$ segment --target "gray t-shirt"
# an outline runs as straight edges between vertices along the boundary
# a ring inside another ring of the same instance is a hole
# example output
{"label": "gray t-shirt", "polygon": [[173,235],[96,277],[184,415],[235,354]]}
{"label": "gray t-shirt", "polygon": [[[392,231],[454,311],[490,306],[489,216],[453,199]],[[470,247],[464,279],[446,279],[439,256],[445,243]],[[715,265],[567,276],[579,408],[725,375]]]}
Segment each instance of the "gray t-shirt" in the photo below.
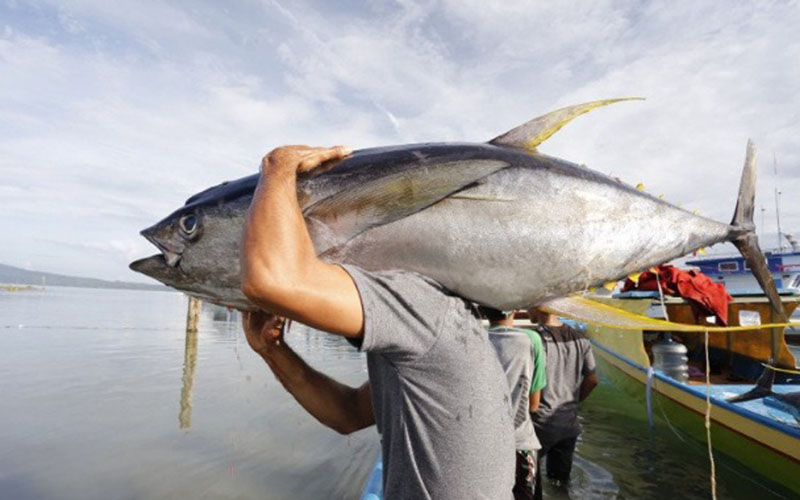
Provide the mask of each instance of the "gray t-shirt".
{"label": "gray t-shirt", "polygon": [[368,272],[352,266],[344,266],[358,288],[364,312],[364,334],[361,350],[366,352],[375,421],[382,440],[384,493],[387,499],[511,499],[514,482],[515,464],[513,430],[508,387],[502,369],[473,308],[462,299],[451,295],[434,281],[414,273],[402,271]]}
{"label": "gray t-shirt", "polygon": [[515,445],[517,450],[537,450],[541,447],[534,431],[534,427],[529,412],[531,381],[534,369],[534,362],[530,337],[523,331],[515,328],[501,327],[494,327],[489,330],[489,338],[496,351],[499,360],[504,369],[506,377],[511,393],[512,410],[514,414],[515,438]]}
{"label": "gray t-shirt", "polygon": [[580,388],[583,378],[595,372],[596,367],[589,339],[581,332],[567,325],[545,327],[541,325],[535,328],[541,335],[546,355],[547,384],[542,391],[539,408],[533,416],[536,433],[543,447],[548,447],[560,440],[578,436],[581,430],[578,414]]}

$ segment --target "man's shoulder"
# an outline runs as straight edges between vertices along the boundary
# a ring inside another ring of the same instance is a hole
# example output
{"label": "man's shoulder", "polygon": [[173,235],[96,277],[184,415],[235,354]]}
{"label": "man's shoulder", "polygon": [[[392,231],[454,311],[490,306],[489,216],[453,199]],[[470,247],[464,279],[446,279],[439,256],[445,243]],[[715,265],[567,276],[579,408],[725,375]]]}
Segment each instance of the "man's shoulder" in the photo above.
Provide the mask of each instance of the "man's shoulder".
{"label": "man's shoulder", "polygon": [[543,344],[541,336],[539,332],[533,329],[522,329],[530,339],[531,343],[535,349],[543,349]]}
{"label": "man's shoulder", "polygon": [[370,270],[351,264],[339,264],[356,282],[364,279],[379,282],[385,286],[400,291],[406,288],[413,288],[418,287],[431,288],[455,299],[464,301],[465,300],[454,294],[449,290],[433,278],[417,272],[403,269]]}
{"label": "man's shoulder", "polygon": [[532,335],[537,336],[535,333],[529,330],[515,327],[496,326],[494,327],[490,327],[488,330],[490,334],[513,336],[517,336],[531,338]]}
{"label": "man's shoulder", "polygon": [[589,338],[583,330],[576,328],[571,325],[565,323],[555,328],[559,335],[566,339],[578,341],[584,340],[589,342]]}

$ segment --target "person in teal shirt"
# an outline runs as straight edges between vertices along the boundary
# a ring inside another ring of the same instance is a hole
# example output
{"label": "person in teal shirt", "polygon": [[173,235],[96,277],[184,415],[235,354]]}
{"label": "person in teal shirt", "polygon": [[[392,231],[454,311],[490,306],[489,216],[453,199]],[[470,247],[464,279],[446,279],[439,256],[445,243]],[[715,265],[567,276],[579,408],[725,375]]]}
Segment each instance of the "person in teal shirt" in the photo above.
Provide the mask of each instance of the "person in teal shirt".
{"label": "person in teal shirt", "polygon": [[514,312],[507,312],[481,307],[482,313],[490,323],[489,338],[496,352],[507,378],[511,395],[512,414],[514,418],[514,430],[516,453],[516,479],[513,491],[515,499],[533,499],[533,481],[535,476],[537,451],[541,447],[534,429],[531,413],[538,409],[541,393],[546,384],[545,358],[540,337],[533,331],[514,327]]}

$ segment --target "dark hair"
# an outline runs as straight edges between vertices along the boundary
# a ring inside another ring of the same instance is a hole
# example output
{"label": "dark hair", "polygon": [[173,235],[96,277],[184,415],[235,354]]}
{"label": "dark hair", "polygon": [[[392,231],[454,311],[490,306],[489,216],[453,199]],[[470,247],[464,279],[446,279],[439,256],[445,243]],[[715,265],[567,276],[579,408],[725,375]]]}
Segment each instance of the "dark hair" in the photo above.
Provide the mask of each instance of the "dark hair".
{"label": "dark hair", "polygon": [[484,306],[479,306],[479,310],[482,316],[486,319],[491,322],[497,322],[506,319],[508,316],[508,314],[500,310]]}

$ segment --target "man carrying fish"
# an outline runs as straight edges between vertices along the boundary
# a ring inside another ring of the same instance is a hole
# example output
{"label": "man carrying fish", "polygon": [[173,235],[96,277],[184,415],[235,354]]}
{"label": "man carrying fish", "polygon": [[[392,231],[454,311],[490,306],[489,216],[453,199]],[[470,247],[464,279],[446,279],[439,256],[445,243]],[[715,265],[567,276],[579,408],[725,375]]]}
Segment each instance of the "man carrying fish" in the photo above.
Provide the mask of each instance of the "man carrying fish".
{"label": "man carrying fish", "polygon": [[[131,268],[196,297],[247,311],[267,310],[349,338],[368,354],[370,384],[352,390],[330,381],[308,384],[316,376],[276,336],[271,319],[258,312],[246,318],[251,340],[292,394],[319,419],[346,432],[376,422],[383,437],[386,491],[416,497],[504,497],[511,480],[513,463],[503,466],[513,447],[507,401],[501,402],[502,372],[472,311],[459,297],[499,309],[529,308],[626,276],[726,240],[736,245],[765,292],[780,322],[787,320],[765,258],[758,244],[753,221],[757,151],[749,141],[732,222],[722,223],[693,214],[591,169],[540,153],[538,147],[571,120],[601,106],[631,99],[606,99],[558,109],[520,125],[485,143],[427,143],[365,149],[348,156],[346,149],[280,148],[266,158],[262,174],[226,182],[195,194],[170,215],[141,232],[161,253],[131,263]],[[341,165],[296,177],[328,160],[341,160]]]}
{"label": "man carrying fish", "polygon": [[[318,258],[297,199],[296,174],[315,169],[325,162],[343,159],[351,153],[346,147],[316,148],[293,146],[276,149],[263,159],[261,176],[245,222],[241,253],[242,290],[250,301],[267,312],[245,312],[243,322],[249,344],[264,360],[282,384],[312,416],[340,433],[350,433],[376,423],[381,436],[384,465],[384,491],[387,498],[486,499],[510,499],[514,480],[514,438],[507,383],[501,367],[473,306],[423,275],[404,271],[367,272],[355,266],[330,264]],[[369,381],[358,388],[347,387],[310,368],[283,340],[281,325],[284,317],[344,337],[367,354]]]}

